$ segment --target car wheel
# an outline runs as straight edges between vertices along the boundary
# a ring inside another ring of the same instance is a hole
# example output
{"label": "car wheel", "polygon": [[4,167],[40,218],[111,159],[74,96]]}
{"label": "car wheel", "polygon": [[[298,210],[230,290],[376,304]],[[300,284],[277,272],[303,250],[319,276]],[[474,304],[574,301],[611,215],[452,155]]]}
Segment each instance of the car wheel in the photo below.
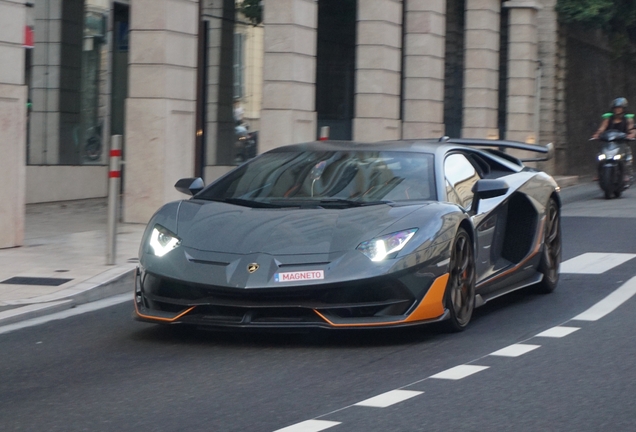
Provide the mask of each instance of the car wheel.
{"label": "car wheel", "polygon": [[551,292],[556,288],[559,278],[559,272],[561,261],[561,253],[562,249],[560,215],[557,203],[551,199],[546,210],[546,218],[544,234],[544,245],[539,270],[543,275],[543,279],[537,286],[539,291],[545,293]]}
{"label": "car wheel", "polygon": [[612,178],[612,174],[609,169],[605,168],[600,170],[599,175],[599,184],[604,193],[605,199],[611,199],[613,194],[612,188],[613,186]]}
{"label": "car wheel", "polygon": [[474,249],[470,238],[468,234],[464,229],[460,228],[454,240],[451,252],[449,279],[445,294],[445,307],[449,310],[450,318],[445,323],[448,330],[455,332],[461,331],[465,329],[471,319],[475,303],[475,283],[476,273],[475,268]]}

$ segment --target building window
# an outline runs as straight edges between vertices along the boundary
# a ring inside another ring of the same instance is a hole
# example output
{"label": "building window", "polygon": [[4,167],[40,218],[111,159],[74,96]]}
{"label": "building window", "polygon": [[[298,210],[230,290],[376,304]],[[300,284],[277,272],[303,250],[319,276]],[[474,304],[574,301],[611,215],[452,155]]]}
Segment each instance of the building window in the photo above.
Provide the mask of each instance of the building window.
{"label": "building window", "polygon": [[245,92],[244,87],[244,53],[245,35],[240,33],[234,33],[234,66],[233,64],[234,71],[234,98],[239,99],[243,98]]}

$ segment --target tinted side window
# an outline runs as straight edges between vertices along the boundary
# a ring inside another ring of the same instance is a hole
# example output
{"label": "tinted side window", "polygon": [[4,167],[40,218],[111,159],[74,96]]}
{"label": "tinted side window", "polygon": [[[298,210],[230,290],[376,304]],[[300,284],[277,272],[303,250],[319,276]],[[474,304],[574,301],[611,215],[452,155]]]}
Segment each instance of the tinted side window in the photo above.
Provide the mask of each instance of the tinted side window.
{"label": "tinted side window", "polygon": [[449,201],[454,202],[466,209],[471,207],[473,198],[472,187],[480,178],[475,168],[464,155],[457,153],[448,156],[445,161],[444,166],[445,175],[447,183],[447,196]]}

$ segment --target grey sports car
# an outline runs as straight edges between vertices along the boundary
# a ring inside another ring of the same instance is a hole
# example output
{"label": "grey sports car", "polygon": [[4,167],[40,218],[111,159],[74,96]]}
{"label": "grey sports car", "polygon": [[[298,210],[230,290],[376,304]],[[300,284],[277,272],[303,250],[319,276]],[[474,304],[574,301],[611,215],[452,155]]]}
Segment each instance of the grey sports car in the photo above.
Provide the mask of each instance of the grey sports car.
{"label": "grey sports car", "polygon": [[447,139],[400,141],[371,144],[323,141],[282,147],[260,155],[205,187],[201,179],[182,179],[174,186],[192,198],[166,204],[152,217],[143,236],[135,282],[135,318],[154,323],[182,323],[212,327],[267,328],[309,327],[342,328],[404,326],[443,321],[450,330],[460,331],[469,324],[474,308],[503,294],[529,286],[548,293],[557,286],[561,256],[560,201],[558,184],[547,174],[528,167],[504,150],[513,149],[548,154],[551,148],[504,141]]}

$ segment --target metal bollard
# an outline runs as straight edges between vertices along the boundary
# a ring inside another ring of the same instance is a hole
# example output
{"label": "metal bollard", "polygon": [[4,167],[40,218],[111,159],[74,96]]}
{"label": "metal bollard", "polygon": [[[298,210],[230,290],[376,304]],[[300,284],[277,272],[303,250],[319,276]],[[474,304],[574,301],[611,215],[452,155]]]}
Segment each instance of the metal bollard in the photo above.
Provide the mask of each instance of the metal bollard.
{"label": "metal bollard", "polygon": [[320,135],[319,140],[321,141],[329,140],[330,128],[329,126],[322,126],[320,130]]}
{"label": "metal bollard", "polygon": [[117,225],[117,218],[119,206],[119,198],[121,174],[120,168],[122,151],[122,135],[113,135],[111,139],[109,178],[108,205],[107,234],[107,248],[106,257],[107,265],[116,265],[116,247]]}

